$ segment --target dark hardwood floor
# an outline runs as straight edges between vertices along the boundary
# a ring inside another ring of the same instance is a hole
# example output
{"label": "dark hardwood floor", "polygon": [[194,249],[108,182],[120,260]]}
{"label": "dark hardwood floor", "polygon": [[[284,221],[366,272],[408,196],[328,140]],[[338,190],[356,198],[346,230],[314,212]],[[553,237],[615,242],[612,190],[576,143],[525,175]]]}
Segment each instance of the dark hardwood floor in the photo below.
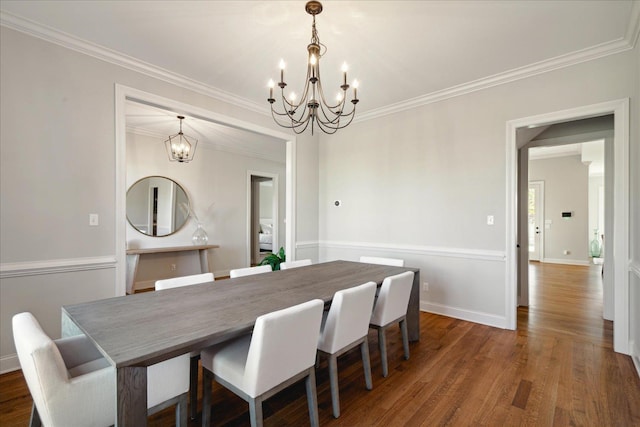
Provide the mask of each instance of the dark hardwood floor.
{"label": "dark hardwood floor", "polygon": [[[640,426],[640,382],[630,357],[612,352],[612,322],[602,320],[602,287],[599,267],[587,267],[531,263],[530,274],[532,280],[530,307],[518,310],[518,331],[503,330],[427,313],[421,313],[421,340],[411,345],[411,359],[403,361],[400,334],[395,327],[389,334],[389,378],[382,378],[376,333],[369,334],[373,374],[373,391],[365,390],[359,351],[353,351],[339,359],[340,395],[342,414],[339,419],[333,419],[326,362],[321,363],[317,376],[318,399],[321,426],[433,426],[437,425],[538,426]],[[265,426],[308,426],[308,415],[303,383],[286,390],[264,403]],[[0,426],[27,426],[31,400],[21,374],[14,372],[0,376]],[[218,385],[214,385],[213,426],[243,426],[249,423],[247,404]],[[173,410],[169,409],[150,417],[150,426],[173,426]],[[200,420],[194,420],[189,426],[200,426]]]}

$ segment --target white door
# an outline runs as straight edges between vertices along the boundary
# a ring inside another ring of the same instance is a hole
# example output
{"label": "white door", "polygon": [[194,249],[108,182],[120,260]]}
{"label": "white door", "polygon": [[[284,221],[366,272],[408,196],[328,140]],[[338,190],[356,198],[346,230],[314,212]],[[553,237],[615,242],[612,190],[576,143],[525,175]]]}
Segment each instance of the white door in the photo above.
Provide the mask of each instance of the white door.
{"label": "white door", "polygon": [[540,261],[543,256],[542,253],[544,225],[544,214],[543,210],[544,202],[544,183],[541,181],[530,181],[528,191],[528,237],[529,261]]}

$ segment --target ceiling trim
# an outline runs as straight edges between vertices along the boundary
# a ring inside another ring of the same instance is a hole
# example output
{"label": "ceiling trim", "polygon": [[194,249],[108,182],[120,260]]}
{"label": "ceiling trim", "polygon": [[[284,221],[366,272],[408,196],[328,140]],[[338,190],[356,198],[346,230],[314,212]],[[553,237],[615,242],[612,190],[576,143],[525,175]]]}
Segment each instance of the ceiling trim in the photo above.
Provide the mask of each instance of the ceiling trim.
{"label": "ceiling trim", "polygon": [[571,66],[606,56],[623,52],[633,48],[633,44],[625,38],[616,40],[578,51],[501,73],[421,96],[405,101],[362,113],[355,118],[354,122],[364,121],[400,112],[485,89],[538,75],[551,71]]}
{"label": "ceiling trim", "polygon": [[5,11],[0,11],[0,25],[41,39],[87,55],[175,85],[225,102],[245,109],[265,115],[269,115],[268,109],[260,104],[235,95],[215,87],[210,86],[184,76],[88,41],[58,30],[15,15]]}
{"label": "ceiling trim", "polygon": [[[353,122],[365,121],[373,119],[493,87],[606,56],[623,52],[634,48],[640,33],[640,1],[634,1],[632,7],[625,37],[546,60],[438,91],[358,114]],[[264,115],[270,115],[267,107],[225,91],[202,83],[181,75],[79,38],[69,34],[4,11],[0,11],[0,25],[13,29],[108,62],[222,101]]]}

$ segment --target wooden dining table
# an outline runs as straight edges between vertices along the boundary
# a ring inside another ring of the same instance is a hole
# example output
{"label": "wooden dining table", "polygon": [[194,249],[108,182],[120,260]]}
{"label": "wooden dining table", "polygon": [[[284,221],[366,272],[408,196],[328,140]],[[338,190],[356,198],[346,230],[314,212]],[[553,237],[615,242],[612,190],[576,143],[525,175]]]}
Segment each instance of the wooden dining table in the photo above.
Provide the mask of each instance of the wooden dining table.
{"label": "wooden dining table", "polygon": [[410,341],[419,340],[419,269],[378,265],[346,261],[332,261],[298,268],[224,280],[154,292],[147,292],[62,307],[62,336],[85,334],[117,370],[117,426],[147,426],[147,366],[249,333],[259,316],[313,299],[321,299],[328,305],[337,291],[373,281],[380,286],[385,277],[408,271],[415,273],[407,316],[407,324]]}

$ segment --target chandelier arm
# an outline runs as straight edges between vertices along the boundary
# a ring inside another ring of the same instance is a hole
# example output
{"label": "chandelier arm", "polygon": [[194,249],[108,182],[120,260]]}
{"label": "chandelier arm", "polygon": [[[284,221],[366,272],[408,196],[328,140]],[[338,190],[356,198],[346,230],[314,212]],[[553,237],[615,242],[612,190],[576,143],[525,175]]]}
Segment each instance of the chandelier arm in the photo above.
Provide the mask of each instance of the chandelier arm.
{"label": "chandelier arm", "polygon": [[[304,132],[304,129],[300,132],[297,131],[297,127],[298,128],[304,124],[306,123],[304,122],[299,122],[295,125],[294,122],[290,120],[286,123],[282,123],[279,118],[274,115],[275,114],[273,113],[278,114],[277,112],[273,111],[272,112],[272,117],[277,125],[282,126],[280,127],[291,129],[298,134]],[[291,122],[291,124],[288,123]],[[305,128],[306,130],[306,125]]]}
{"label": "chandelier arm", "polygon": [[[322,85],[321,81],[322,82],[320,78],[318,78],[318,82],[317,83],[319,87],[319,91],[322,101],[322,102],[325,106],[331,110],[338,109],[343,110],[346,98],[346,90],[343,90],[343,96],[341,101],[335,105],[331,105],[327,102]],[[318,73],[319,75],[319,71],[318,69]]]}

